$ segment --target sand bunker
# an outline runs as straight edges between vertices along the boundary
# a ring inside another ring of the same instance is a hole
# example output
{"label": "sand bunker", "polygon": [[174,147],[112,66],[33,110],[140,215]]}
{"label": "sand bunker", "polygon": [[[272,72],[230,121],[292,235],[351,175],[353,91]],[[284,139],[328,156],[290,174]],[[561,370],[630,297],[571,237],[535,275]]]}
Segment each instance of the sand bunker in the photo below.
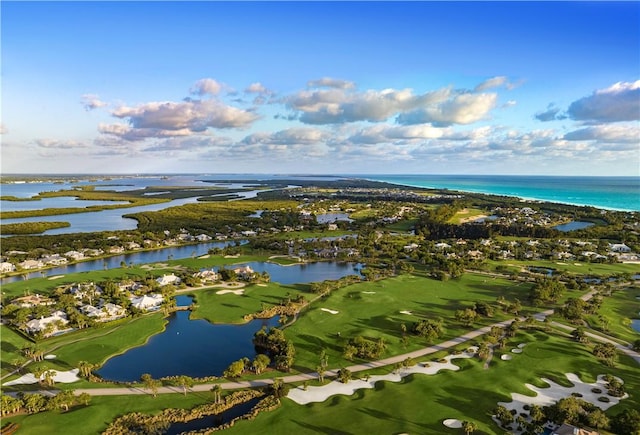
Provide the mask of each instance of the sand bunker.
{"label": "sand bunker", "polygon": [[57,276],[52,276],[47,279],[49,280],[54,280],[64,277],[64,275],[55,275]]}
{"label": "sand bunker", "polygon": [[377,381],[383,381],[400,382],[403,377],[416,373],[431,375],[436,373],[441,370],[445,369],[455,371],[459,370],[459,367],[451,363],[451,360],[459,358],[470,358],[474,356],[478,348],[472,345],[466,352],[455,355],[450,355],[444,358],[444,362],[434,362],[420,363],[412,367],[402,368],[386,375],[375,375],[371,376],[366,380],[361,379],[357,380],[353,380],[345,384],[338,381],[333,381],[325,385],[316,387],[309,386],[306,390],[302,387],[291,389],[287,397],[297,403],[302,405],[314,402],[322,402],[331,396],[340,394],[345,395],[351,395],[356,391],[364,388],[373,389]]}
{"label": "sand bunker", "polygon": [[[517,415],[524,412],[525,414],[524,406],[535,404],[541,406],[548,406],[564,398],[569,397],[574,393],[580,394],[580,399],[584,400],[595,405],[605,411],[612,406],[616,405],[619,401],[628,397],[626,393],[623,397],[619,398],[607,395],[606,382],[603,375],[598,376],[596,383],[585,383],[580,380],[578,376],[572,373],[566,373],[565,376],[574,385],[571,387],[564,387],[546,378],[541,378],[545,383],[549,384],[549,388],[539,388],[530,384],[525,384],[526,387],[536,393],[534,397],[516,393],[511,393],[512,402],[498,402],[498,405],[502,405],[509,410],[515,410]],[[600,397],[607,397],[608,402],[602,402],[597,399]],[[598,388],[603,393],[595,393],[591,390]],[[499,422],[494,418],[497,424]]]}
{"label": "sand bunker", "polygon": [[239,258],[240,256],[240,254],[236,254],[232,255],[225,255],[224,258]]}
{"label": "sand bunker", "polygon": [[56,359],[56,355],[52,354],[48,354],[43,357],[46,360],[51,360]]}
{"label": "sand bunker", "polygon": [[500,356],[501,360],[511,360],[512,358],[512,356],[507,354],[504,354]]}
{"label": "sand bunker", "polygon": [[206,259],[210,258],[210,255],[208,254],[203,255],[196,258],[200,259]]}
{"label": "sand bunker", "polygon": [[[59,383],[72,383],[81,379],[78,377],[79,369],[73,369],[65,372],[60,372],[54,370],[55,374],[53,378],[54,382]],[[38,382],[38,379],[31,373],[24,375],[17,379],[3,384],[4,386],[19,385],[30,384],[34,384]],[[39,378],[44,380],[44,375]]]}
{"label": "sand bunker", "polygon": [[521,349],[525,347],[527,344],[525,343],[519,343],[517,347]]}
{"label": "sand bunker", "polygon": [[522,349],[518,348],[515,348],[511,350],[512,353],[516,353],[517,354],[522,353]]}
{"label": "sand bunker", "polygon": [[241,295],[244,293],[244,289],[239,289],[233,290],[227,289],[225,290],[220,290],[216,292],[216,294],[221,295],[227,294],[230,293],[237,295]]}
{"label": "sand bunker", "polygon": [[331,314],[337,314],[340,312],[338,311],[325,308],[321,308],[321,310],[327,312]]}
{"label": "sand bunker", "polygon": [[366,294],[374,294],[377,292],[371,291],[364,291],[361,293]]}
{"label": "sand bunker", "polygon": [[454,428],[454,429],[458,428],[462,428],[462,423],[460,420],[456,419],[447,419],[443,421],[443,425],[449,428]]}
{"label": "sand bunker", "polygon": [[410,311],[404,310],[399,312],[402,314],[411,315],[412,315],[412,312]]}

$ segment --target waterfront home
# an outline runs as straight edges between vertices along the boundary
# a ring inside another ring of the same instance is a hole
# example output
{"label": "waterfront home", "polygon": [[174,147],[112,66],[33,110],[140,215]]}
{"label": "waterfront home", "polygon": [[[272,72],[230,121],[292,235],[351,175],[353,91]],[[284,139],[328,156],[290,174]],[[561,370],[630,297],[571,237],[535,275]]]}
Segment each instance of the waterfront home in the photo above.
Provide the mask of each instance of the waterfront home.
{"label": "waterfront home", "polygon": [[251,269],[251,267],[247,265],[247,266],[243,267],[239,267],[233,270],[238,278],[240,279],[247,280],[251,279],[254,273],[253,269]]}
{"label": "waterfront home", "polygon": [[26,260],[18,264],[19,267],[26,270],[43,268],[45,264],[41,261],[37,260]]}
{"label": "waterfront home", "polygon": [[565,423],[556,429],[552,431],[552,435],[600,435],[600,433],[596,431],[591,430],[578,427]]}
{"label": "waterfront home", "polygon": [[194,274],[193,276],[203,281],[215,281],[219,280],[219,276],[218,273],[213,270],[204,270]]}
{"label": "waterfront home", "polygon": [[125,251],[124,247],[120,246],[113,246],[108,249],[108,250],[109,253],[114,254],[120,254],[125,252]]}
{"label": "waterfront home", "polygon": [[165,286],[171,284],[179,284],[182,280],[174,274],[173,273],[168,275],[164,275],[161,277],[156,279],[156,283],[157,282],[159,286]]}
{"label": "waterfront home", "polygon": [[73,259],[71,260],[79,261],[85,258],[85,256],[83,253],[76,251],[72,251],[74,250],[66,252],[63,255],[66,257]]}
{"label": "waterfront home", "polygon": [[130,300],[133,307],[145,311],[157,309],[163,303],[164,299],[161,294],[151,294],[147,295],[144,295],[140,297],[133,296],[129,297]]}
{"label": "waterfront home", "polygon": [[1,262],[0,265],[0,273],[4,273],[11,272],[15,271],[16,269],[15,265],[9,262]]}
{"label": "waterfront home", "polygon": [[68,262],[67,258],[64,257],[59,254],[52,254],[54,255],[45,256],[41,257],[41,261],[48,265],[52,265],[56,266],[63,265],[67,264]]}
{"label": "waterfront home", "polygon": [[56,311],[47,317],[42,317],[39,319],[33,319],[26,323],[26,329],[28,333],[33,334],[44,332],[48,330],[47,335],[50,335],[57,331],[62,330],[64,326],[68,324],[66,313],[62,311]]}
{"label": "waterfront home", "polygon": [[204,234],[200,234],[195,237],[196,240],[200,242],[203,242],[212,240],[212,237],[208,235]]}

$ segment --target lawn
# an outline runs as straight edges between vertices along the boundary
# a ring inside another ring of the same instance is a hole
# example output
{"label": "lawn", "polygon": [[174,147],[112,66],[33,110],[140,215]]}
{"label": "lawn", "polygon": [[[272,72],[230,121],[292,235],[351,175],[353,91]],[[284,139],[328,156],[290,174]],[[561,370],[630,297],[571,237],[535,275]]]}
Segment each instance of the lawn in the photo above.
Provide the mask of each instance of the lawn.
{"label": "lawn", "polygon": [[576,275],[597,276],[609,276],[620,273],[626,273],[635,274],[639,272],[640,268],[639,264],[617,263],[610,264],[604,263],[595,263],[542,260],[528,260],[522,261],[509,259],[501,261],[489,260],[485,262],[494,269],[499,266],[505,266],[514,272],[518,272],[524,268],[531,267],[554,269],[556,272],[567,273]]}
{"label": "lawn", "polygon": [[611,369],[596,361],[584,346],[560,337],[550,336],[540,332],[523,332],[510,342],[510,348],[519,343],[528,343],[522,354],[514,355],[512,361],[501,361],[497,352],[488,370],[484,370],[479,360],[454,360],[461,368],[459,372],[443,371],[434,376],[416,375],[405,378],[402,383],[378,382],[374,390],[360,390],[351,396],[333,396],[324,402],[301,406],[285,398],[281,408],[273,412],[261,414],[254,421],[241,421],[227,431],[231,434],[258,433],[282,434],[301,433],[359,434],[364,433],[463,433],[459,430],[446,429],[441,422],[448,418],[473,420],[479,425],[475,434],[500,434],[504,433],[490,418],[490,411],[501,401],[510,401],[510,392],[533,395],[523,384],[528,383],[543,387],[547,386],[539,378],[545,377],[569,387],[564,373],[574,372],[585,382],[593,382],[598,374],[610,373],[622,377],[630,397],[610,409],[607,414],[614,415],[625,409],[638,409],[640,405],[640,372],[636,363],[628,358],[620,358],[616,368]]}
{"label": "lawn", "polygon": [[[336,291],[315,303],[292,325],[285,330],[286,336],[294,341],[297,351],[295,369],[302,371],[314,371],[318,361],[318,356],[323,348],[328,352],[330,366],[354,364],[343,359],[342,354],[345,345],[349,339],[359,335],[376,340],[382,337],[389,347],[383,357],[408,352],[428,345],[425,340],[413,335],[407,348],[401,344],[402,323],[410,330],[413,323],[423,319],[444,319],[445,335],[436,341],[455,337],[483,325],[491,324],[511,317],[496,309],[493,318],[485,318],[475,322],[472,328],[465,327],[453,318],[456,310],[473,306],[476,301],[485,301],[494,306],[498,296],[502,295],[509,301],[519,298],[524,304],[531,284],[519,283],[473,274],[465,274],[460,279],[441,281],[415,275],[404,275],[379,281],[356,284]],[[339,311],[335,315],[325,310]],[[409,311],[411,315],[400,312]]]}
{"label": "lawn", "polygon": [[17,332],[4,325],[0,325],[0,331],[1,367],[1,374],[3,376],[13,370],[15,363],[21,364],[25,362],[26,358],[21,351],[23,347],[33,345],[33,342],[32,342]]}
{"label": "lawn", "polygon": [[[205,319],[212,323],[244,323],[243,315],[261,311],[264,305],[270,306],[277,305],[289,294],[292,298],[301,293],[305,293],[309,286],[302,284],[284,285],[273,282],[265,284],[252,284],[244,287],[244,293],[239,295],[231,293],[223,294],[217,294],[223,288],[212,288],[195,291],[187,294],[194,297],[194,303],[198,306],[191,314],[190,319]],[[314,295],[306,294],[308,300]]]}
{"label": "lawn", "polygon": [[482,216],[486,216],[487,212],[483,210],[475,208],[464,208],[456,213],[448,222],[454,224],[459,224],[472,221]]}
{"label": "lawn", "polygon": [[608,335],[624,340],[629,343],[633,343],[636,340],[640,339],[640,332],[634,331],[627,322],[640,317],[640,287],[636,286],[632,286],[613,291],[612,296],[604,297],[602,305],[598,311],[598,314],[586,316],[587,320],[591,326],[597,329],[602,330],[603,325],[600,316],[604,317],[608,323],[606,326]]}

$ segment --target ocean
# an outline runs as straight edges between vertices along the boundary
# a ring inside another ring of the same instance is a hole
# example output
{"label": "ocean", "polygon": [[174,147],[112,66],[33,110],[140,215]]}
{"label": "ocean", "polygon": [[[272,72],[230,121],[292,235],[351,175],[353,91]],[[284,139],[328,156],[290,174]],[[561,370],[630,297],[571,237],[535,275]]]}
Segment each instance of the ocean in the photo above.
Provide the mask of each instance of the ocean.
{"label": "ocean", "polygon": [[519,198],[595,207],[604,209],[628,211],[640,211],[640,177],[599,177],[577,176],[519,176],[495,175],[353,175],[356,177],[408,186],[455,190],[459,191],[519,197]]}

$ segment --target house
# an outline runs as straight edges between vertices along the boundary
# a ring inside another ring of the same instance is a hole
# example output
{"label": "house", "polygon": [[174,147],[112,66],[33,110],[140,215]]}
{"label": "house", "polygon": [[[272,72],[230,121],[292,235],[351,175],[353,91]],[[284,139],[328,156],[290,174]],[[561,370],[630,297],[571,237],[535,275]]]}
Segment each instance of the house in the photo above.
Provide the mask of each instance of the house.
{"label": "house", "polygon": [[74,250],[66,252],[63,255],[66,257],[70,258],[73,260],[77,261],[81,260],[85,258],[85,256],[83,253],[76,251],[72,251]]}
{"label": "house", "polygon": [[238,278],[246,280],[252,279],[251,278],[254,273],[253,269],[251,269],[248,265],[243,267],[239,267],[233,270]]}
{"label": "house", "polygon": [[195,237],[196,240],[202,242],[206,241],[210,241],[212,238],[211,236],[204,234],[200,234]]}
{"label": "house", "polygon": [[114,254],[120,254],[125,252],[125,251],[124,247],[120,246],[113,246],[108,249],[108,250],[109,253]]}
{"label": "house", "polygon": [[612,252],[624,253],[628,253],[631,252],[631,248],[626,245],[627,244],[621,243],[619,244],[609,244],[609,250]]}
{"label": "house", "polygon": [[174,274],[173,273],[169,275],[164,275],[161,277],[156,279],[156,281],[159,285],[160,286],[165,286],[171,284],[179,284],[182,280]]}
{"label": "house", "polygon": [[26,260],[18,264],[21,268],[26,270],[43,268],[45,264],[41,261],[37,260]]}
{"label": "house", "polygon": [[106,303],[103,307],[99,308],[91,305],[85,305],[80,308],[81,312],[89,317],[94,318],[100,321],[105,321],[112,320],[117,318],[122,317],[126,314],[126,310],[119,305],[110,303]]}
{"label": "house", "polygon": [[16,266],[9,262],[1,262],[0,265],[0,273],[3,273],[12,272],[16,270]]}
{"label": "house", "polygon": [[140,297],[132,296],[129,298],[132,304],[132,306],[138,309],[147,311],[156,309],[163,303],[164,299],[161,294],[150,294],[148,295],[144,295]]}
{"label": "house", "polygon": [[58,254],[52,254],[54,255],[45,256],[41,257],[41,261],[49,265],[64,265],[68,262],[67,258],[63,257]]}
{"label": "house", "polygon": [[66,313],[62,311],[56,311],[47,317],[42,317],[39,319],[33,319],[26,323],[26,329],[28,333],[33,334],[43,332],[49,329],[52,330],[46,334],[50,335],[57,331],[62,330],[64,326],[68,324]]}
{"label": "house", "polygon": [[38,294],[30,295],[17,298],[12,300],[11,303],[19,306],[23,308],[28,308],[41,305],[54,305],[55,301],[47,297]]}
{"label": "house", "polygon": [[406,245],[403,248],[405,252],[409,252],[413,251],[421,246],[415,243],[410,243],[412,244]]}
{"label": "house", "polygon": [[219,277],[218,273],[212,270],[204,270],[194,274],[194,277],[202,280],[203,281],[216,281],[220,278]]}

